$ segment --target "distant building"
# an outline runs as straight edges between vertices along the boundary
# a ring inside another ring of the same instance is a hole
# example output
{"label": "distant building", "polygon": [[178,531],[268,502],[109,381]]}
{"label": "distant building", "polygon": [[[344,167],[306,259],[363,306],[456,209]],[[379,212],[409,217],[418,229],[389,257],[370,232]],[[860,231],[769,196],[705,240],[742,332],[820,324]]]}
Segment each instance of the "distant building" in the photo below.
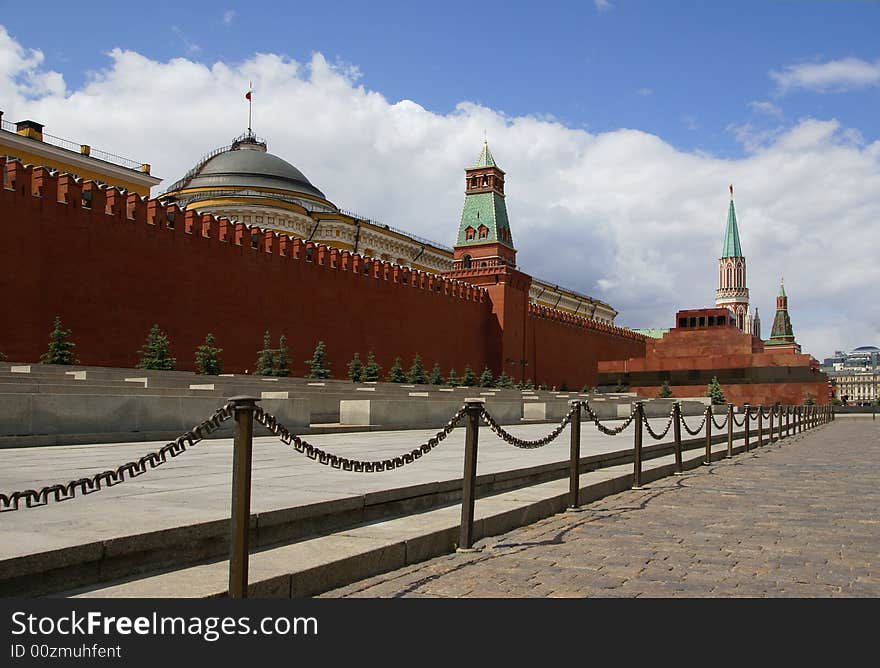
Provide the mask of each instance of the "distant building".
{"label": "distant building", "polygon": [[150,165],[104,152],[85,144],[80,144],[45,133],[43,125],[31,120],[25,120],[14,123],[4,120],[0,111],[0,156],[17,160],[23,163],[47,167],[57,172],[71,174],[79,178],[136,193],[148,197],[151,187],[159,184],[162,180],[150,174]]}
{"label": "distant building", "polygon": [[835,397],[845,404],[854,405],[875,403],[880,395],[880,348],[873,346],[860,346],[847,353],[843,351],[836,351],[835,356],[824,360],[822,369],[833,382]]}

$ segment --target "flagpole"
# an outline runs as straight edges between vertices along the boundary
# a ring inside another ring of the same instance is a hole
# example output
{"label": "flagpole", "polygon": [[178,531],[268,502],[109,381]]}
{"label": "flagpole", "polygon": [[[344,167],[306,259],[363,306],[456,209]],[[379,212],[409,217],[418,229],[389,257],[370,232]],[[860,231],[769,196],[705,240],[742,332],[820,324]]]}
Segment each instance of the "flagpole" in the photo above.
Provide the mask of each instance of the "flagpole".
{"label": "flagpole", "polygon": [[249,92],[248,97],[249,107],[248,130],[248,134],[251,135],[252,133],[252,127],[251,129],[252,123],[252,82],[249,82]]}

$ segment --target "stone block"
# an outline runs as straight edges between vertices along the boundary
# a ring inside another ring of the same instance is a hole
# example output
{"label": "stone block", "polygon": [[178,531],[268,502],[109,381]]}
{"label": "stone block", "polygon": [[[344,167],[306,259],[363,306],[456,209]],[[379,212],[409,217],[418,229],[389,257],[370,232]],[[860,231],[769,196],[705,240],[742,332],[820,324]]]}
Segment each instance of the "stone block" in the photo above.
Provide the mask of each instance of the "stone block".
{"label": "stone block", "polygon": [[10,373],[31,373],[31,365],[18,365],[16,366],[10,366]]}

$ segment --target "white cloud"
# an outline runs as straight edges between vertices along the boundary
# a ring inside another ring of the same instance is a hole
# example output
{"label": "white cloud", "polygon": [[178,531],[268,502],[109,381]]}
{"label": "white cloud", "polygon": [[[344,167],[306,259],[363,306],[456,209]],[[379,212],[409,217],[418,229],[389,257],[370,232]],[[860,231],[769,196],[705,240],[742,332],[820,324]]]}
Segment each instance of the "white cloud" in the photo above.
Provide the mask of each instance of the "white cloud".
{"label": "white cloud", "polygon": [[201,51],[201,47],[195,43],[176,25],[172,25],[171,28],[172,33],[178,38],[188,54],[192,55]]}
{"label": "white cloud", "polygon": [[778,117],[782,117],[782,109],[778,106],[768,101],[751,101],[748,105],[755,113],[769,116]]}
{"label": "white cloud", "polygon": [[224,25],[230,26],[236,14],[235,10],[225,10],[222,16],[222,21]]}
{"label": "white cloud", "polygon": [[596,8],[599,12],[605,12],[610,10],[614,7],[609,0],[594,0],[594,4]]}
{"label": "white cloud", "polygon": [[878,211],[880,207],[880,140],[861,138],[835,120],[805,119],[761,142],[743,159],[725,159],[678,149],[657,136],[629,128],[595,134],[545,118],[512,116],[464,100],[449,114],[433,113],[411,100],[392,101],[359,83],[357,69],[328,63],[320,53],[304,64],[273,54],[256,54],[244,62],[204,64],[181,58],[159,63],[132,51],[113,50],[107,67],[78,89],[67,91],[61,76],[46,69],[39,53],[22,48],[0,28],[0,97],[7,121],[28,118],[44,123],[50,133],[152,164],[167,187],[212,148],[226,144],[247,127],[247,105],[242,95],[251,79],[259,95],[254,102],[254,129],[268,140],[270,151],[298,166],[335,204],[449,245],[455,237],[463,196],[463,169],[475,158],[485,129],[496,159],[507,174],[507,200],[520,266],[529,273],[604,299],[621,311],[618,323],[631,326],[670,326],[676,309],[712,305],[727,208],[727,185],[735,184],[743,249],[747,256],[752,303],[760,307],[766,334],[772,322],[779,277],[784,273],[795,331],[805,350],[821,358],[838,348],[880,343],[880,301],[863,297],[880,280]]}
{"label": "white cloud", "polygon": [[650,96],[653,92],[652,88],[647,87],[643,87],[641,88],[640,88],[636,91],[637,95],[645,97]]}
{"label": "white cloud", "polygon": [[781,71],[770,71],[770,75],[776,82],[781,92],[785,93],[795,89],[802,89],[825,93],[850,91],[880,85],[880,60],[872,62],[852,57],[820,63],[805,63],[787,66]]}

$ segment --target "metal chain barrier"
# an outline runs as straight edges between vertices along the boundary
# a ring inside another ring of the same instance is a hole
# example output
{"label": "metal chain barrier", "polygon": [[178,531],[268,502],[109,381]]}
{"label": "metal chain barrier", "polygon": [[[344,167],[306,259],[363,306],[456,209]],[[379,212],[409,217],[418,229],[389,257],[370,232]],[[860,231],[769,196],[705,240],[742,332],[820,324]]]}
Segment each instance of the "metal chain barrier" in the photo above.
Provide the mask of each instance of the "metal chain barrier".
{"label": "metal chain barrier", "polygon": [[691,430],[688,426],[685,420],[683,414],[680,418],[681,423],[684,427],[687,433],[692,436],[698,436],[701,432],[706,422],[706,416],[704,413],[703,419],[699,426],[695,430]]}
{"label": "metal chain barrier", "polygon": [[288,430],[271,414],[256,406],[253,418],[265,427],[287,445],[291,445],[297,452],[321,464],[346,471],[370,473],[388,471],[400,468],[417,460],[429,453],[447,437],[466,413],[466,407],[462,406],[452,417],[443,429],[419,447],[399,456],[382,460],[360,460],[350,459],[330,453],[310,444]]}
{"label": "metal chain barrier", "polygon": [[518,438],[503,429],[484,407],[481,412],[481,416],[485,419],[490,429],[500,438],[509,444],[522,449],[536,449],[547,445],[557,438],[569,423],[576,409],[572,408],[557,427],[549,434],[543,438],[531,441]]}
{"label": "metal chain barrier", "polygon": [[51,500],[58,502],[70,500],[76,497],[77,491],[83,496],[99,491],[105,487],[110,487],[141,475],[167,462],[169,458],[177,457],[215,431],[226,421],[233,417],[232,404],[227,403],[206,420],[156,451],[148,453],[136,460],[125,463],[115,469],[102,472],[87,478],[82,478],[65,483],[46,486],[39,490],[31,490],[18,491],[7,494],[0,493],[0,512],[7,512],[17,510],[23,507],[31,508],[45,505]]}
{"label": "metal chain barrier", "polygon": [[745,412],[743,415],[741,420],[737,420],[736,418],[736,414],[734,412],[733,417],[733,422],[735,427],[743,427],[745,424],[746,417]]}
{"label": "metal chain barrier", "polygon": [[727,424],[727,415],[725,412],[725,421],[720,424],[716,421],[714,413],[715,412],[711,412],[711,417],[714,427],[720,430],[725,428]]}
{"label": "metal chain barrier", "polygon": [[587,402],[585,400],[581,405],[587,412],[588,417],[593,421],[598,430],[607,435],[614,436],[619,434],[625,430],[634,420],[637,412],[634,404],[629,417],[624,423],[614,428],[609,428],[602,425],[598,418],[592,410]]}
{"label": "metal chain barrier", "polygon": [[673,423],[674,411],[671,411],[665,427],[660,434],[654,432],[647,417],[643,415],[643,422],[647,431],[652,438],[656,440],[661,440],[667,435]]}
{"label": "metal chain barrier", "polygon": [[769,419],[769,418],[773,412],[773,410],[772,405],[771,407],[767,409],[766,413],[761,409],[760,408],[763,417]]}
{"label": "metal chain barrier", "polygon": [[755,407],[754,410],[750,409],[749,410],[749,415],[750,419],[757,419],[758,415],[762,412],[761,411],[760,407]]}

